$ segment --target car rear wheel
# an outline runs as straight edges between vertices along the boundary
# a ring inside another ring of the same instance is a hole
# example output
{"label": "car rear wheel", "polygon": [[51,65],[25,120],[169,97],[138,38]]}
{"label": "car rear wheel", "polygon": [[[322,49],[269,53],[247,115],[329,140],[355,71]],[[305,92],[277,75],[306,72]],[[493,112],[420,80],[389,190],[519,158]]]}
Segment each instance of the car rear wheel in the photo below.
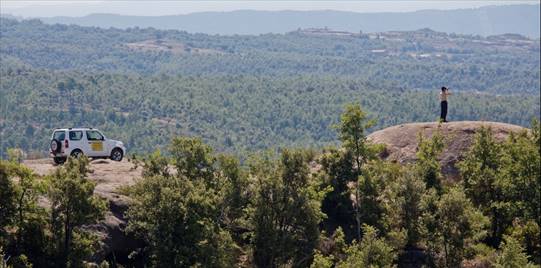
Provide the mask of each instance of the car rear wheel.
{"label": "car rear wheel", "polygon": [[116,161],[121,161],[123,157],[123,153],[121,149],[117,148],[115,148],[111,153],[110,159]]}

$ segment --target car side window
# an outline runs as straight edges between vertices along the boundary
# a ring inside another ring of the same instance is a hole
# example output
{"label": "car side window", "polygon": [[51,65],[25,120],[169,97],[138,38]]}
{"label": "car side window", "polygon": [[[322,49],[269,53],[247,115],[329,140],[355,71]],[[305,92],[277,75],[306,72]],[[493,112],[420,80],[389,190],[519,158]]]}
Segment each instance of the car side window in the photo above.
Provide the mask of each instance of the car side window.
{"label": "car side window", "polygon": [[97,131],[86,131],[88,141],[99,141],[104,140],[103,136]]}
{"label": "car side window", "polygon": [[69,139],[73,141],[77,141],[82,139],[83,135],[82,131],[70,131],[69,134]]}
{"label": "car side window", "polygon": [[56,131],[58,132],[54,132],[53,137],[53,139],[60,141],[63,141],[65,138],[65,131]]}

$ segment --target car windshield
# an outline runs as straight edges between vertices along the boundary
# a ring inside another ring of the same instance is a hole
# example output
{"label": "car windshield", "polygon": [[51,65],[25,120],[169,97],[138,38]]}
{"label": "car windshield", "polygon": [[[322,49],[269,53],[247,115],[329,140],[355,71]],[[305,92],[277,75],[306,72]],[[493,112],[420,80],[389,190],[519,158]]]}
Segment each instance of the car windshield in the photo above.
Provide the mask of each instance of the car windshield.
{"label": "car windshield", "polygon": [[65,131],[55,131],[53,135],[53,139],[60,141],[61,141],[65,139]]}
{"label": "car windshield", "polygon": [[103,140],[103,136],[97,131],[86,131],[88,141],[89,140]]}

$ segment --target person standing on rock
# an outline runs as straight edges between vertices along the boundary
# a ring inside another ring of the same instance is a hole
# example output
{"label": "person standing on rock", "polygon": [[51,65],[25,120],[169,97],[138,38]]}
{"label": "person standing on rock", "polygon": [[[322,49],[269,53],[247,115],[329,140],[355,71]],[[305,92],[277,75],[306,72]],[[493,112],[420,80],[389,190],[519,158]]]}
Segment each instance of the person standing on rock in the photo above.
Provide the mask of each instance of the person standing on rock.
{"label": "person standing on rock", "polygon": [[447,99],[450,94],[451,96],[451,94],[447,88],[442,86],[441,91],[439,96],[440,100],[441,111],[440,116],[440,122],[448,122],[446,119],[448,107]]}

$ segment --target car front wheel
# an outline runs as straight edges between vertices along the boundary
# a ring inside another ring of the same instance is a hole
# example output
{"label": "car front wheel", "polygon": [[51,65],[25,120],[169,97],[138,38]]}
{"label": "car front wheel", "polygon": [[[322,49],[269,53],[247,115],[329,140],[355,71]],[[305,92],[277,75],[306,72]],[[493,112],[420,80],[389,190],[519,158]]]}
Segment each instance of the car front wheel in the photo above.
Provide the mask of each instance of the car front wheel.
{"label": "car front wheel", "polygon": [[116,161],[121,161],[123,157],[123,153],[121,149],[115,148],[111,153],[110,159]]}
{"label": "car front wheel", "polygon": [[83,152],[77,149],[73,151],[72,151],[70,155],[71,157],[76,158],[81,158],[83,156]]}

